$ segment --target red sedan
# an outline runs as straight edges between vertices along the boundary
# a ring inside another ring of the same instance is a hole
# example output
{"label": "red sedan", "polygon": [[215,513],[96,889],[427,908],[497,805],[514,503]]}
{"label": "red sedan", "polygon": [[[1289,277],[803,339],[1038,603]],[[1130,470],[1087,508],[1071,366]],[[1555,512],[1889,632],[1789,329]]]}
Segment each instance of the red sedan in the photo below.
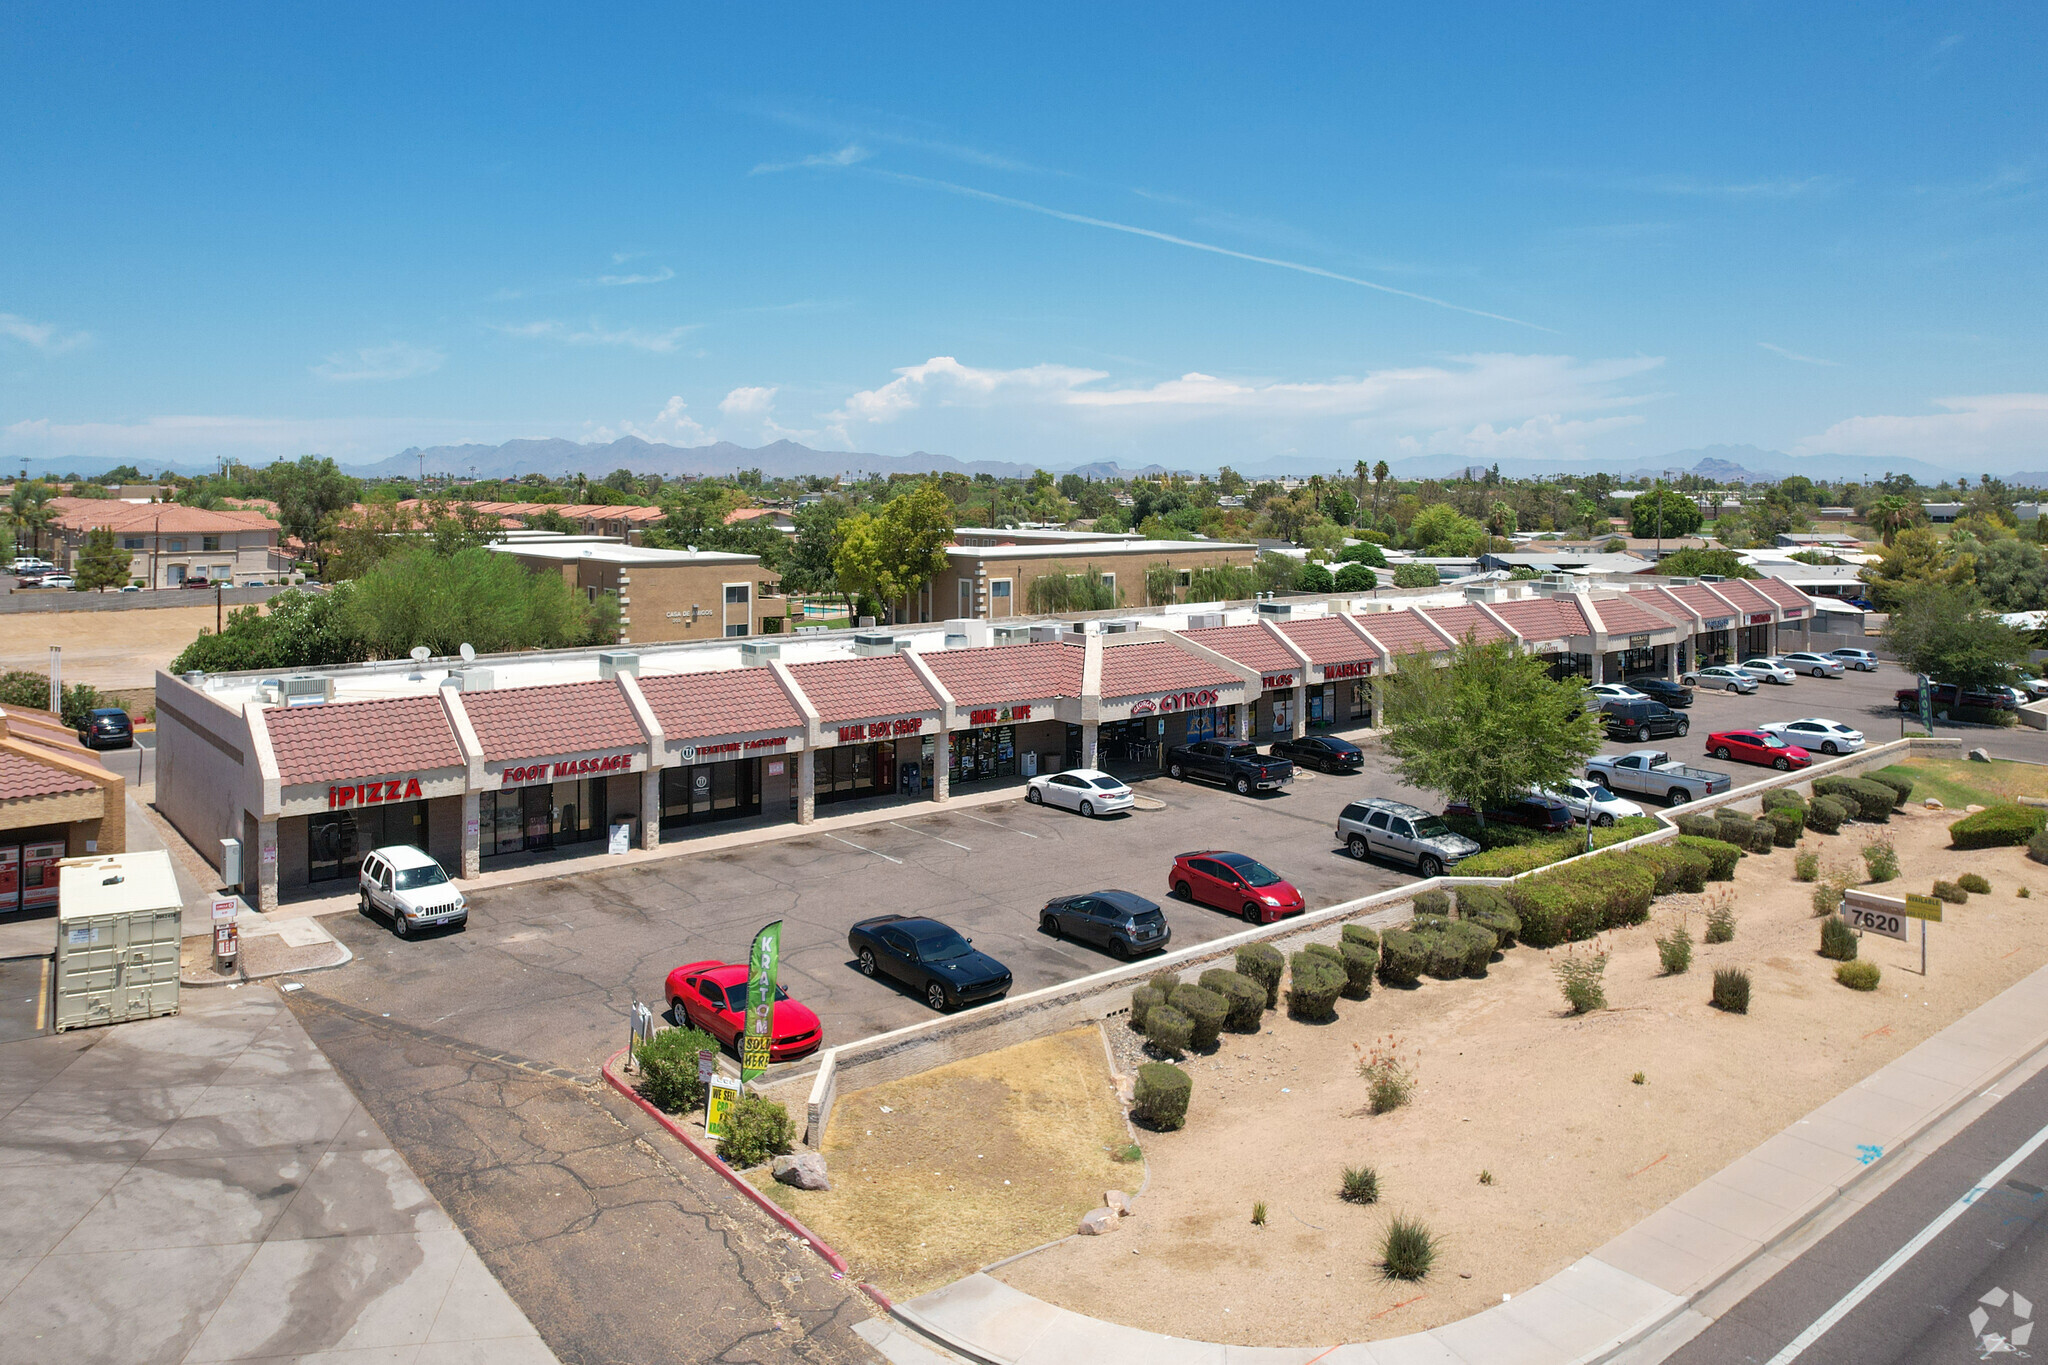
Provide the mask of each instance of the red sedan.
{"label": "red sedan", "polygon": [[1732,731],[1711,734],[1706,741],[1707,752],[1714,758],[1723,761],[1741,761],[1786,771],[1811,766],[1812,758],[1806,749],[1788,743],[1777,735],[1756,731]]}
{"label": "red sedan", "polygon": [[[666,993],[676,1024],[699,1027],[736,1052],[745,1021],[747,985],[747,966],[713,961],[702,961],[675,968],[667,978]],[[792,1000],[779,985],[771,1018],[770,1061],[778,1062],[801,1056],[818,1048],[822,1042],[822,1025],[812,1009]]]}
{"label": "red sedan", "polygon": [[1305,900],[1296,888],[1259,862],[1243,854],[1215,851],[1179,854],[1169,872],[1168,881],[1172,893],[1181,899],[1211,905],[1242,916],[1247,922],[1268,923],[1305,912]]}

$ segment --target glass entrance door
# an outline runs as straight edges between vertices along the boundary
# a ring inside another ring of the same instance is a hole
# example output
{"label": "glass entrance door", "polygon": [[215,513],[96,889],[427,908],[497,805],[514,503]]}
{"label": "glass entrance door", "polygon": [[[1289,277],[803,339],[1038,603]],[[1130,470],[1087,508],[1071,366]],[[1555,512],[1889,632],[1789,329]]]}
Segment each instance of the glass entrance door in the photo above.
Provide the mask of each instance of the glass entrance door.
{"label": "glass entrance door", "polygon": [[521,807],[525,833],[524,846],[527,851],[553,848],[552,786],[541,784],[521,789]]}

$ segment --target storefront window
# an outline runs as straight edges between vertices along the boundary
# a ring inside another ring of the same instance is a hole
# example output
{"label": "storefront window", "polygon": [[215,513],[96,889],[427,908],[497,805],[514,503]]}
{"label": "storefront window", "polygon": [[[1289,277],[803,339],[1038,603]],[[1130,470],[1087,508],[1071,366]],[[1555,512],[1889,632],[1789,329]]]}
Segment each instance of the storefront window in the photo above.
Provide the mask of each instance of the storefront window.
{"label": "storefront window", "polygon": [[1292,699],[1276,697],[1272,703],[1272,733],[1279,734],[1290,733],[1293,709]]}
{"label": "storefront window", "polygon": [[506,791],[484,793],[480,796],[479,829],[480,856],[489,857],[549,849],[559,845],[605,837],[608,812],[606,779],[596,778],[537,785]]}
{"label": "storefront window", "polygon": [[1371,686],[1368,681],[1358,680],[1351,684],[1350,706],[1353,719],[1362,720],[1369,725],[1372,723],[1372,709]]}
{"label": "storefront window", "polygon": [[418,801],[326,812],[308,816],[308,881],[355,880],[364,854],[375,848],[409,844],[424,850],[427,846],[426,803]]}
{"label": "storefront window", "polygon": [[760,813],[760,759],[744,759],[663,770],[661,777],[661,823],[664,828],[738,818]]}
{"label": "storefront window", "polygon": [[896,778],[893,742],[887,744],[842,746],[818,751],[816,759],[816,799],[820,802],[830,802],[893,792]]}

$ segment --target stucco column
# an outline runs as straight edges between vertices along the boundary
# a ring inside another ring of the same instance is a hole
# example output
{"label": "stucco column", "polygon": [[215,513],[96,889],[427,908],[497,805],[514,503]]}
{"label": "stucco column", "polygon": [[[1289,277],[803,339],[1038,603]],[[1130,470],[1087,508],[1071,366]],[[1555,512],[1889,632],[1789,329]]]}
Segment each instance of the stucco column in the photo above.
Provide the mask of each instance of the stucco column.
{"label": "stucco column", "polygon": [[654,850],[660,845],[661,783],[662,768],[650,767],[642,774],[641,793],[641,826],[639,836],[639,847],[644,850]]}
{"label": "stucco column", "polygon": [[816,786],[815,762],[818,750],[807,747],[799,756],[797,763],[797,824],[811,824],[815,820]]}
{"label": "stucco column", "polygon": [[1666,671],[1665,676],[1668,681],[1676,682],[1679,671],[1678,665],[1680,651],[1682,647],[1681,642],[1675,637],[1673,643],[1666,649]]}
{"label": "stucco column", "polygon": [[1297,739],[1304,738],[1307,728],[1307,686],[1303,684],[1295,687],[1292,691],[1291,737]]}
{"label": "stucco column", "polygon": [[938,736],[934,748],[934,757],[928,779],[929,799],[935,802],[946,802],[950,796],[950,767],[948,750],[952,734],[942,731]]}
{"label": "stucco column", "polygon": [[463,879],[473,879],[480,876],[480,791],[464,791],[462,798],[461,864],[458,876]]}
{"label": "stucco column", "polygon": [[1080,766],[1085,769],[1098,769],[1099,739],[1099,722],[1085,722],[1081,728],[1081,743]]}
{"label": "stucco column", "polygon": [[1592,684],[1600,684],[1605,682],[1605,652],[1600,650],[1596,643],[1595,650],[1591,657],[1590,672],[1590,680]]}
{"label": "stucco column", "polygon": [[252,852],[257,862],[257,910],[267,913],[276,910],[279,904],[279,851],[277,821],[276,816],[258,820],[257,848]]}
{"label": "stucco column", "polygon": [[1255,702],[1248,701],[1239,703],[1237,709],[1237,739],[1251,741],[1254,737]]}

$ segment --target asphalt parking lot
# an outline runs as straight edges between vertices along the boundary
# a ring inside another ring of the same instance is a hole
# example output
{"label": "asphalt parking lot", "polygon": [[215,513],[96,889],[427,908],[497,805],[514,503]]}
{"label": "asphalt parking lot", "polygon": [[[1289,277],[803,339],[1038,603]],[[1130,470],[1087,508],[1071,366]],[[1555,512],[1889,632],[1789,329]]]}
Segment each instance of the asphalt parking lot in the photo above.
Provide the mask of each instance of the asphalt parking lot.
{"label": "asphalt parking lot", "polygon": [[1312,910],[1397,885],[1413,873],[1351,859],[1335,839],[1335,816],[1346,801],[1370,794],[1426,799],[1371,771],[1347,778],[1308,773],[1283,792],[1243,799],[1216,787],[1155,777],[1136,786],[1166,808],[1095,820],[1018,801],[967,809],[916,811],[876,825],[474,893],[469,928],[397,941],[381,921],[332,915],[324,923],[357,954],[354,963],[320,978],[317,989],[347,1003],[473,1043],[588,1073],[625,1041],[627,1012],[637,999],[660,1011],[666,974],[675,966],[709,957],[743,962],[752,934],[769,920],[783,920],[782,980],[791,994],[820,1013],[829,1042],[843,1042],[932,1018],[923,1002],[889,983],[860,976],[846,945],[847,926],[881,913],[927,914],[947,921],[1013,970],[1017,995],[1114,966],[1105,952],[1041,935],[1036,912],[1054,895],[1104,889],[1129,889],[1161,903],[1178,946],[1227,936],[1245,925],[1220,911],[1167,899],[1164,877],[1175,853],[1214,847],[1256,855],[1298,885]]}

